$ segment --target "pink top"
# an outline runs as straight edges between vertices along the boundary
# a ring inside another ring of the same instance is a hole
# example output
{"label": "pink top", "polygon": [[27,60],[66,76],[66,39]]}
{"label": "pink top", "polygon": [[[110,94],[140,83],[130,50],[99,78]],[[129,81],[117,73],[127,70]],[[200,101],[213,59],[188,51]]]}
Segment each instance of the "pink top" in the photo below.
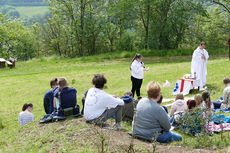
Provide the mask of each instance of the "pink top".
{"label": "pink top", "polygon": [[175,101],[172,105],[171,109],[170,116],[172,116],[179,113],[184,112],[188,109],[187,106],[186,102],[183,100],[179,99]]}

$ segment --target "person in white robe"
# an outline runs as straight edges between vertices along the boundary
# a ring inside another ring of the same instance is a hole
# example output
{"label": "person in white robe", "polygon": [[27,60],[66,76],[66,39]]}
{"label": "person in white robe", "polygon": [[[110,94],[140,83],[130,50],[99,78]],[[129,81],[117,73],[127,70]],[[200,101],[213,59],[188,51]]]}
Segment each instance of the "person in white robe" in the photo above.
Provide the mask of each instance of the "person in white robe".
{"label": "person in white robe", "polygon": [[203,42],[202,41],[199,47],[198,45],[198,47],[194,52],[192,58],[191,68],[191,72],[193,76],[196,75],[196,78],[199,79],[200,79],[200,90],[204,90],[204,88],[203,88],[206,84],[207,68],[207,63],[209,56],[208,52],[205,49],[205,43]]}

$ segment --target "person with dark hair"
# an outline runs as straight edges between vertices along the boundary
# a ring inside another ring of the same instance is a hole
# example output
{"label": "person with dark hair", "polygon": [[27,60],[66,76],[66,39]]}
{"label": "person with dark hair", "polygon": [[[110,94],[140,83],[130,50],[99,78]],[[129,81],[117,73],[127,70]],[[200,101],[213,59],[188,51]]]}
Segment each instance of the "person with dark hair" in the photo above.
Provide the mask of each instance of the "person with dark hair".
{"label": "person with dark hair", "polygon": [[209,56],[208,52],[205,49],[205,42],[201,42],[197,49],[194,52],[192,57],[191,68],[191,74],[195,77],[199,79],[200,79],[200,81],[199,90],[203,91],[206,89],[202,88],[206,85],[207,67],[207,63]]}
{"label": "person with dark hair", "polygon": [[43,102],[44,106],[44,107],[46,114],[51,114],[54,110],[54,109],[53,105],[54,95],[59,92],[58,83],[58,79],[56,78],[54,78],[50,80],[50,86],[52,90],[51,90],[46,93],[45,93]]}
{"label": "person with dark hair", "polygon": [[[80,111],[80,108],[78,104],[77,103],[77,90],[75,88],[69,87],[69,85],[66,79],[64,78],[59,78],[58,83],[60,91],[55,94],[54,97],[55,97],[54,100],[53,106],[54,104],[54,110],[58,110],[57,111],[58,116],[65,116],[78,115]],[[59,101],[60,105],[58,109],[57,107],[57,101]]]}
{"label": "person with dark hair", "polygon": [[104,85],[107,83],[107,79],[105,78],[103,74],[95,74],[93,78],[92,83],[94,86],[93,88],[89,89],[85,100],[84,111],[84,116],[87,122],[90,123],[94,123],[101,126],[106,126],[106,121],[110,118],[115,115],[116,117],[116,122],[113,127],[118,130],[121,129],[122,115],[122,108],[124,104],[123,100],[122,100],[117,96],[113,96],[107,93],[102,89],[104,89]]}
{"label": "person with dark hair", "polygon": [[142,63],[143,57],[141,54],[136,54],[134,58],[132,59],[131,68],[130,67],[131,73],[132,89],[133,96],[135,96],[135,91],[136,93],[138,98],[136,99],[140,100],[141,99],[140,92],[141,87],[144,76],[144,71],[148,71],[149,70],[149,66],[148,68],[145,68],[143,61]]}
{"label": "person with dark hair", "polygon": [[154,138],[156,138],[156,142],[157,141],[161,143],[165,143],[173,141],[180,141],[182,140],[182,136],[174,133],[170,131],[171,126],[170,123],[169,118],[167,114],[157,102],[158,102],[161,96],[160,92],[161,90],[160,84],[152,81],[148,83],[147,88],[147,94],[148,98],[143,98],[138,102],[137,107],[137,111],[135,117],[135,119],[132,124],[132,133],[135,137],[149,141],[150,141]]}
{"label": "person with dark hair", "polygon": [[25,103],[22,108],[22,112],[19,113],[18,119],[20,126],[22,126],[34,120],[34,115],[32,113],[33,108],[33,104],[29,103]]}
{"label": "person with dark hair", "polygon": [[221,108],[224,109],[230,109],[230,78],[224,78],[223,82],[225,86],[225,88],[223,92],[223,96],[222,100],[221,98],[217,101],[215,102],[211,102],[214,104],[214,108],[217,109]]}
{"label": "person with dark hair", "polygon": [[188,112],[191,112],[193,108],[197,107],[196,106],[196,101],[194,100],[188,100],[187,102]]}
{"label": "person with dark hair", "polygon": [[211,110],[212,112],[214,110],[214,106],[212,102],[211,101],[211,97],[209,92],[208,91],[204,91],[202,95],[203,102],[200,107],[203,109],[205,109],[206,108]]}
{"label": "person with dark hair", "polygon": [[[163,97],[162,94],[160,98],[157,102],[160,106],[161,105],[163,100]],[[166,112],[168,115],[168,110],[166,106],[162,106],[162,107]]]}

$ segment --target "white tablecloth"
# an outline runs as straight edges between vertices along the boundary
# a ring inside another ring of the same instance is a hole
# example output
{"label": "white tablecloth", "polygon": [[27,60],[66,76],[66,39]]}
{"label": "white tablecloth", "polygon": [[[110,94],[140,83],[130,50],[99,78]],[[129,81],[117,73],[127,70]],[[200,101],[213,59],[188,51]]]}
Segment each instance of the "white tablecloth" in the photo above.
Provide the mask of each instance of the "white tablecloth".
{"label": "white tablecloth", "polygon": [[173,93],[173,95],[175,95],[179,93],[183,93],[183,95],[185,95],[189,94],[190,90],[198,88],[200,85],[200,79],[195,79],[197,80],[191,79],[178,79],[174,90]]}

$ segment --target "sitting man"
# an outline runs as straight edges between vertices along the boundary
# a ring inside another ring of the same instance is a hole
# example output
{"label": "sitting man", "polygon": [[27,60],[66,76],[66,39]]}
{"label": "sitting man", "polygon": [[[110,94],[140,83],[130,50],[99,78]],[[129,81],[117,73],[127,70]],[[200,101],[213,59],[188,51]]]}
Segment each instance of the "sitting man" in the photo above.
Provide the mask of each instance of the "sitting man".
{"label": "sitting man", "polygon": [[143,139],[148,141],[152,141],[155,137],[157,141],[161,143],[165,143],[173,141],[173,140],[178,141],[182,140],[182,136],[181,136],[170,131],[169,131],[171,127],[168,116],[165,110],[156,102],[160,100],[161,94],[160,95],[161,88],[158,82],[149,82],[147,86],[147,92],[148,98],[144,98],[139,101],[137,105],[137,110],[135,118],[132,125],[132,132],[135,136],[135,137]]}
{"label": "sitting man", "polygon": [[[58,81],[59,88],[60,90],[59,92],[55,94],[54,103],[54,109],[57,110],[58,113],[58,116],[66,116],[75,115],[79,114],[79,109],[80,109],[78,104],[77,103],[77,90],[75,88],[69,87],[68,86],[67,80],[64,78],[60,78]],[[57,109],[57,107],[56,102],[59,101],[60,105],[61,106]]]}
{"label": "sitting man", "polygon": [[113,96],[105,92],[104,92],[103,88],[107,81],[103,74],[96,74],[93,79],[92,82],[94,86],[94,88],[89,89],[85,100],[84,112],[84,116],[87,122],[90,123],[94,123],[97,125],[105,126],[106,121],[110,118],[115,115],[116,117],[116,124],[114,124],[114,128],[117,129],[121,129],[122,115],[122,107],[124,104],[123,100],[122,100],[117,96]]}
{"label": "sitting man", "polygon": [[56,78],[54,78],[50,80],[50,87],[53,89],[51,90],[46,93],[45,92],[44,99],[44,107],[46,114],[50,114],[54,111],[53,104],[54,95],[59,92],[58,83],[58,79]]}
{"label": "sitting man", "polygon": [[224,86],[225,84],[225,88],[223,92],[223,97],[222,101],[220,98],[217,102],[213,102],[215,110],[216,109],[220,109],[218,108],[226,109],[230,109],[230,78],[226,78],[223,80]]}

